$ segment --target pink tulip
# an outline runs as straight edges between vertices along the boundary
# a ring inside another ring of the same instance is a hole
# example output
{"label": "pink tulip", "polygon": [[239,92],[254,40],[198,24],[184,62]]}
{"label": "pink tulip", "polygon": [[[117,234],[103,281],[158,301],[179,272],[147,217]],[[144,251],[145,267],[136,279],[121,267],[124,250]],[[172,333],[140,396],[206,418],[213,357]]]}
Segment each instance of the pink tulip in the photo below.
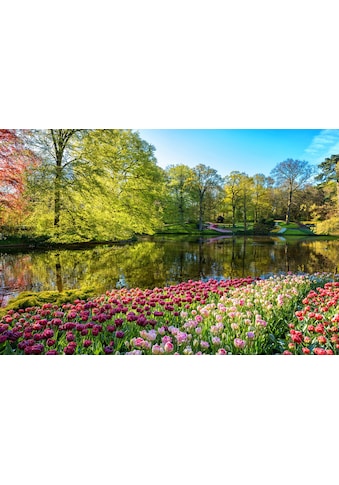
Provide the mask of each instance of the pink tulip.
{"label": "pink tulip", "polygon": [[244,348],[245,344],[245,341],[239,338],[235,338],[234,340],[234,344],[236,348]]}
{"label": "pink tulip", "polygon": [[166,353],[171,353],[173,351],[174,347],[172,343],[170,342],[166,342],[165,346],[164,344],[164,349]]}

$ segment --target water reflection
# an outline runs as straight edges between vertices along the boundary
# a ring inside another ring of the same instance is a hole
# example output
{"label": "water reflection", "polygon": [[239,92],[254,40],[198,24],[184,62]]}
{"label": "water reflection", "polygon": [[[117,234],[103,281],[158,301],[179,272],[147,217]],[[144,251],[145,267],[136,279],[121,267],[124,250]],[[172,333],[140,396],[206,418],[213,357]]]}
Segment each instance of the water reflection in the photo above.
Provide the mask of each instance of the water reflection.
{"label": "water reflection", "polygon": [[339,240],[313,239],[289,241],[279,238],[248,237],[244,238],[221,237],[217,238],[179,241],[167,239],[145,241],[125,246],[98,246],[82,250],[65,250],[23,253],[0,252],[0,304],[5,305],[9,295],[16,294],[24,290],[38,291],[88,287],[95,287],[98,294],[112,288],[124,286],[146,288],[165,286],[189,279],[256,276],[283,271],[300,271],[313,273],[319,271],[337,272],[339,265]]}

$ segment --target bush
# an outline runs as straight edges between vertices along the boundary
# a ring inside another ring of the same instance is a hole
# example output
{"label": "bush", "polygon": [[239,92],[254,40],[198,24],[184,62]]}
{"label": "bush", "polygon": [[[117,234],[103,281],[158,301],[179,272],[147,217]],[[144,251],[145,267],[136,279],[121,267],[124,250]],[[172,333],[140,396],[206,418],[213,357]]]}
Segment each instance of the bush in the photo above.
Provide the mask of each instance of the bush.
{"label": "bush", "polygon": [[265,220],[266,219],[261,219],[260,221],[254,224],[253,229],[253,233],[256,235],[268,235],[273,228],[275,224],[274,220],[273,219],[269,219]]}
{"label": "bush", "polygon": [[0,309],[0,317],[4,315],[9,310],[17,310],[21,308],[26,308],[30,307],[41,306],[46,303],[51,303],[61,305],[64,303],[72,303],[75,299],[86,300],[96,295],[95,290],[91,288],[81,290],[80,289],[66,290],[62,292],[54,291],[31,292],[29,291],[22,292],[15,298],[11,299],[6,307]]}
{"label": "bush", "polygon": [[339,217],[332,217],[324,221],[321,221],[317,222],[316,226],[316,230],[317,234],[322,235],[339,235]]}

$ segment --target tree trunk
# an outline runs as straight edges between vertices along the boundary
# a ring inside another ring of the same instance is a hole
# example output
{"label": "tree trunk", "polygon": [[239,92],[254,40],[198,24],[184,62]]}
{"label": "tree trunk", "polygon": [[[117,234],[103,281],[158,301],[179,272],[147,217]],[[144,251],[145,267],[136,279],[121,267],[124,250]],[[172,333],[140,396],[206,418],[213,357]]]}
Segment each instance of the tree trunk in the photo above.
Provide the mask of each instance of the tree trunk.
{"label": "tree trunk", "polygon": [[62,179],[63,169],[63,159],[65,150],[71,138],[77,130],[63,130],[61,129],[57,130],[51,129],[50,131],[54,147],[56,165],[54,185],[54,227],[56,235],[58,236],[60,231],[61,202]]}
{"label": "tree trunk", "polygon": [[293,192],[291,188],[289,191],[289,195],[287,208],[286,219],[286,223],[287,225],[290,221],[290,215],[292,200],[292,196]]}
{"label": "tree trunk", "polygon": [[56,257],[56,266],[55,264],[56,270],[56,283],[58,291],[61,292],[63,291],[62,272],[62,270],[60,258],[60,254],[57,254]]}
{"label": "tree trunk", "polygon": [[236,206],[234,205],[232,205],[232,227],[235,228],[235,218]]}
{"label": "tree trunk", "polygon": [[202,231],[203,227],[203,194],[200,194],[199,201],[199,231]]}
{"label": "tree trunk", "polygon": [[247,209],[246,198],[245,196],[243,202],[244,206],[243,208],[244,212],[244,216],[243,218],[244,226],[244,232],[248,231],[247,230]]}
{"label": "tree trunk", "polygon": [[183,196],[181,193],[179,200],[179,213],[180,223],[183,224],[184,222],[184,201]]}
{"label": "tree trunk", "polygon": [[61,160],[59,165],[59,163],[57,163],[55,175],[54,192],[54,207],[55,205],[54,214],[54,227],[57,234],[59,232],[60,224],[61,202],[61,179],[62,173]]}

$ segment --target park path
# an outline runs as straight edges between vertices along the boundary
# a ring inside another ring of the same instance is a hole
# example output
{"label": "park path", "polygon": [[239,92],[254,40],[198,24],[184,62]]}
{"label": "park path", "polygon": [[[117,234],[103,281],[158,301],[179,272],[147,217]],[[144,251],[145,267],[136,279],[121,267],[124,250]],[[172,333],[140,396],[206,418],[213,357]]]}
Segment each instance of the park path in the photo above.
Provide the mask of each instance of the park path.
{"label": "park path", "polygon": [[206,222],[206,229],[210,229],[224,234],[233,234],[232,230],[228,229],[225,229],[217,227],[216,224],[210,223],[211,222]]}

